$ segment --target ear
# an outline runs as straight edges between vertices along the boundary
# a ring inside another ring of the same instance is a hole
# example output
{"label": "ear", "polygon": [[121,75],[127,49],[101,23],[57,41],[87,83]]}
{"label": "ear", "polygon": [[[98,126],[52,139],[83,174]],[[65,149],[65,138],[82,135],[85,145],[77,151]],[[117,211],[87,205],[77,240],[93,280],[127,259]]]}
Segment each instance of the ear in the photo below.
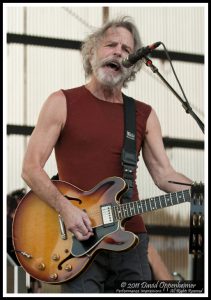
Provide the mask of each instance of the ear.
{"label": "ear", "polygon": [[90,58],[93,57],[94,53],[95,53],[95,49],[93,48],[91,48],[90,51]]}
{"label": "ear", "polygon": [[91,62],[93,61],[96,49],[92,48],[90,50],[89,58],[90,66],[92,63]]}

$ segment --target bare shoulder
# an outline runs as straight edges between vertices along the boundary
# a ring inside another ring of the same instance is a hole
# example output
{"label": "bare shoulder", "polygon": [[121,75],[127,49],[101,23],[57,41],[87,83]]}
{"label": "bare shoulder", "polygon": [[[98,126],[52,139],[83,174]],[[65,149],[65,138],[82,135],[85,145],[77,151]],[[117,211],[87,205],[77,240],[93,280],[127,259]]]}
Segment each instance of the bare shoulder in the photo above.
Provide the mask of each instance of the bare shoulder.
{"label": "bare shoulder", "polygon": [[63,94],[62,90],[59,90],[54,92],[49,95],[45,102],[48,105],[56,105],[60,106],[61,105],[65,105],[66,99],[64,93]]}
{"label": "bare shoulder", "polygon": [[50,94],[46,100],[45,101],[43,105],[41,113],[42,115],[44,114],[50,118],[54,121],[61,123],[59,124],[64,124],[66,119],[66,99],[64,94],[61,89]]}
{"label": "bare shoulder", "polygon": [[149,116],[147,121],[146,132],[147,134],[149,131],[160,130],[160,123],[156,112],[152,107],[152,109]]}

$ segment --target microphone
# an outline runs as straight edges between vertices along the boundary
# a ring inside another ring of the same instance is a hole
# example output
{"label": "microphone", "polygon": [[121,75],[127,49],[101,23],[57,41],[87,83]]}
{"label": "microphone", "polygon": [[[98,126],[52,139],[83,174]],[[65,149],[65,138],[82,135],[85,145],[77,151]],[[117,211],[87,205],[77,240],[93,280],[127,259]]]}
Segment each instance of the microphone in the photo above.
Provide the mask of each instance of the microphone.
{"label": "microphone", "polygon": [[122,64],[125,68],[129,68],[134,65],[137,61],[141,59],[145,56],[149,54],[151,52],[156,48],[159,46],[160,46],[161,42],[157,42],[149,46],[143,47],[137,50],[135,53],[131,54],[126,58],[122,60]]}

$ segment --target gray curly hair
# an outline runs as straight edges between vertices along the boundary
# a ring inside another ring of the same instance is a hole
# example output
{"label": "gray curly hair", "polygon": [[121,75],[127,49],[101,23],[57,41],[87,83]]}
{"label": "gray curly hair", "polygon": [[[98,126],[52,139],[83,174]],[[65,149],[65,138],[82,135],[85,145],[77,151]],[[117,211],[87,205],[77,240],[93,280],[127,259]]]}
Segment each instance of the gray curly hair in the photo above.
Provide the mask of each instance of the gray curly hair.
{"label": "gray curly hair", "polygon": [[[90,63],[91,51],[92,49],[96,47],[103,37],[106,32],[109,28],[113,28],[122,27],[126,29],[132,34],[134,41],[134,52],[143,46],[142,45],[142,44],[139,33],[136,26],[135,26],[130,17],[126,16],[125,16],[114,20],[112,20],[106,23],[100,28],[95,31],[89,35],[87,37],[82,44],[81,51],[85,73],[86,78],[90,76],[92,73],[92,68]],[[132,81],[135,79],[136,73],[140,70],[142,65],[142,61],[138,61],[131,69],[131,72],[129,76],[125,80],[123,83],[123,87],[127,87],[127,82]]]}

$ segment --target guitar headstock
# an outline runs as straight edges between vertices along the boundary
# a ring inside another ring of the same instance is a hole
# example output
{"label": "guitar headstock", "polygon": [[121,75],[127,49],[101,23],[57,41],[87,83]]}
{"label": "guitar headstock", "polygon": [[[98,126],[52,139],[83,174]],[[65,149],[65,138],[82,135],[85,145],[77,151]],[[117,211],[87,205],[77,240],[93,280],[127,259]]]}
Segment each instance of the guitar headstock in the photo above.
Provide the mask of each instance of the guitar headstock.
{"label": "guitar headstock", "polygon": [[200,182],[199,184],[195,183],[191,186],[191,195],[190,222],[190,234],[189,249],[189,253],[192,254],[203,254],[204,252],[204,184]]}

